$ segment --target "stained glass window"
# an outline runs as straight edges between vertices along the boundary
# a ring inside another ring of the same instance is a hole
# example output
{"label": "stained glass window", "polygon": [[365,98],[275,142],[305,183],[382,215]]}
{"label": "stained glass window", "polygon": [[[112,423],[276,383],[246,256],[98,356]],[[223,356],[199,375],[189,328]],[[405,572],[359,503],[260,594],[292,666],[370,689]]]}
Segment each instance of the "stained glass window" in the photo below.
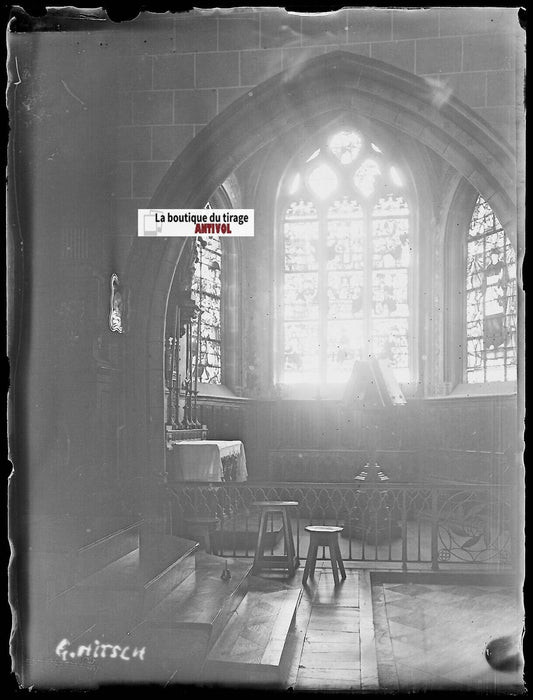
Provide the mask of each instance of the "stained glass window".
{"label": "stained glass window", "polygon": [[[221,284],[222,256],[220,239],[214,236],[206,238],[205,247],[197,240],[198,258],[193,277],[192,288],[192,297],[196,304],[201,310],[199,324],[200,346],[198,370],[198,381],[204,383],[221,384]],[[193,326],[193,342],[198,343],[198,321]]]}
{"label": "stained glass window", "polygon": [[409,212],[407,204],[401,196],[389,195],[379,199],[373,209],[372,228],[372,282],[373,354],[387,357],[399,381],[408,381],[409,373],[408,338],[409,306],[409,281],[408,276],[410,257],[409,230]]}
{"label": "stained glass window", "polygon": [[338,180],[336,173],[332,168],[325,164],[321,164],[312,171],[309,176],[309,185],[314,195],[315,195],[321,199],[327,198],[337,188]]}
{"label": "stained glass window", "polygon": [[401,382],[409,382],[409,279],[411,244],[409,237],[409,210],[406,198],[401,194],[404,180],[398,167],[386,161],[382,149],[355,130],[342,130],[301,155],[300,160],[292,164],[286,187],[281,189],[287,196],[283,208],[283,292],[280,307],[283,319],[280,336],[283,364],[279,376],[283,383],[340,383],[348,380],[355,360],[364,358],[371,354],[387,359]]}
{"label": "stained glass window", "polygon": [[479,195],[474,209],[468,234],[466,262],[466,337],[467,347],[466,376],[469,383],[516,380],[516,256],[509,240],[489,204]]}
{"label": "stained glass window", "polygon": [[362,144],[362,139],[356,132],[350,131],[342,131],[333,135],[329,143],[330,150],[339,160],[343,164],[350,164],[356,159],[360,151]]}
{"label": "stained glass window", "polygon": [[374,191],[374,185],[376,178],[380,173],[379,167],[373,159],[366,159],[357,170],[354,176],[354,181],[357,189],[366,197],[370,196]]}

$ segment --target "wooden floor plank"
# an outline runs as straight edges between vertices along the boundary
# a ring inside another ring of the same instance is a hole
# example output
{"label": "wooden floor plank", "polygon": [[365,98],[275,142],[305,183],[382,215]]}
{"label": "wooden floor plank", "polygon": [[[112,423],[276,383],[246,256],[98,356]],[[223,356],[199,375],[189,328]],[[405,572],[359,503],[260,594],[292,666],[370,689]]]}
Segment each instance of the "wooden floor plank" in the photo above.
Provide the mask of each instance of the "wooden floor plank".
{"label": "wooden floor plank", "polygon": [[335,637],[331,640],[324,639],[320,641],[312,641],[306,638],[305,649],[305,653],[334,653],[338,658],[351,657],[355,654],[358,656],[360,652],[359,636],[354,632],[349,640],[345,636],[341,642]]}
{"label": "wooden floor plank", "polygon": [[379,688],[379,682],[373,618],[372,597],[372,589],[370,572],[361,572],[360,579],[360,627],[361,649],[361,679],[362,689],[366,691],[377,691]]}
{"label": "wooden floor plank", "polygon": [[287,641],[287,652],[288,662],[286,672],[286,687],[290,688],[295,686],[297,678],[304,641],[312,608],[310,600],[302,596],[296,614],[295,622]]}
{"label": "wooden floor plank", "polygon": [[332,654],[314,654],[309,656],[302,656],[300,666],[301,670],[302,668],[329,669],[342,669],[348,671],[360,670],[360,664],[359,659],[348,660],[338,659]]}
{"label": "wooden floor plank", "polygon": [[350,681],[360,679],[360,673],[358,670],[342,669],[324,669],[302,668],[299,674],[299,678],[314,679],[319,681],[324,679],[328,682],[339,680],[340,681]]}
{"label": "wooden floor plank", "polygon": [[324,690],[333,691],[356,691],[360,689],[361,680],[359,676],[355,676],[352,678],[339,678],[323,679],[305,676],[300,676],[296,684],[295,690],[307,690],[320,691]]}
{"label": "wooden floor plank", "polygon": [[249,591],[245,599],[230,621],[208,656],[206,668],[219,670],[223,663],[237,671],[239,666],[257,667],[256,671],[268,667],[274,670],[280,667],[284,648],[288,634],[300,597],[300,590],[292,588],[286,588],[281,590],[265,591]]}

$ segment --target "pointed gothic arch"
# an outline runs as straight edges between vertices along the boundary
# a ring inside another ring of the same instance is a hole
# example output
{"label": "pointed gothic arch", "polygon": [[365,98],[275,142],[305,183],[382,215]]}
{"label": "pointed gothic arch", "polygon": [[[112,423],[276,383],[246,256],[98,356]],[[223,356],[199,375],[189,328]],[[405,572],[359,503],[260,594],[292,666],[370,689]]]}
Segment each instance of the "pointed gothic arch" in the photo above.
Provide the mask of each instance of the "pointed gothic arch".
{"label": "pointed gothic arch", "polygon": [[[200,208],[227,177],[250,156],[274,140],[283,141],[295,126],[303,126],[318,116],[340,108],[351,110],[400,131],[434,151],[457,170],[490,203],[512,240],[516,237],[516,163],[512,150],[490,126],[456,98],[447,96],[437,85],[387,64],[352,53],[337,51],[313,59],[295,69],[288,69],[250,90],[219,114],[189,143],[164,176],[151,201],[151,207]],[[125,279],[130,291],[130,331],[127,340],[125,377],[129,415],[131,456],[136,475],[162,475],[164,471],[163,380],[163,340],[167,298],[184,239],[135,239],[132,247]]]}

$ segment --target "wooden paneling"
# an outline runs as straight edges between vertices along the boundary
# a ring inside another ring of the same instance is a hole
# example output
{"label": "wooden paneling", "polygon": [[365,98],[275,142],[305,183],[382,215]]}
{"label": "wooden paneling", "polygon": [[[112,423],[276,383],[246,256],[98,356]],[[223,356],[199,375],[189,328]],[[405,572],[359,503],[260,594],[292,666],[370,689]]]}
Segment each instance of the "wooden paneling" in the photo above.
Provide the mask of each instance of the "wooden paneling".
{"label": "wooden paneling", "polygon": [[[283,449],[269,451],[267,480],[276,481],[299,482],[351,482],[367,462],[368,456],[366,450],[310,449]],[[394,481],[412,482],[417,481],[419,476],[417,451],[383,450],[377,452],[377,461],[385,473]]]}
{"label": "wooden paneling", "polygon": [[[505,478],[520,445],[518,434],[516,396],[423,400],[411,400],[407,406],[384,410],[376,413],[347,412],[338,401],[265,401],[246,399],[202,399],[199,405],[201,421],[208,426],[210,439],[241,439],[245,445],[250,479],[282,478],[284,472],[278,455],[274,472],[270,475],[271,451],[285,451],[287,455],[287,479],[294,480],[296,472],[303,474],[293,463],[292,450],[327,451],[354,451],[363,459],[366,452],[368,427],[376,426],[378,448],[384,454],[379,458],[394,479],[449,479],[467,481],[500,481]],[[342,461],[335,467],[336,481],[345,479],[345,473],[353,478],[352,472]],[[328,471],[319,475],[314,461],[309,473],[309,480],[328,481]]]}

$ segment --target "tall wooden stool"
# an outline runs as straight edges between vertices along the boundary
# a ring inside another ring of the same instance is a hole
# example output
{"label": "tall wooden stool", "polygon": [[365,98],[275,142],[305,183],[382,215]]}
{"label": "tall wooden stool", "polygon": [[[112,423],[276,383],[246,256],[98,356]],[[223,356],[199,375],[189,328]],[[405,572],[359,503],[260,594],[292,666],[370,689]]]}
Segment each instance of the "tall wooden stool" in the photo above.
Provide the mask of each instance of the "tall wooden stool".
{"label": "tall wooden stool", "polygon": [[305,527],[305,530],[310,533],[310,543],[302,580],[302,584],[305,584],[309,576],[313,579],[317,557],[317,551],[319,546],[325,546],[329,547],[330,558],[335,584],[339,585],[339,577],[338,568],[340,571],[342,579],[346,578],[345,570],[339,547],[338,534],[343,531],[343,527],[333,526],[318,526],[311,525]]}
{"label": "tall wooden stool", "polygon": [[[289,507],[298,507],[298,502],[294,501],[259,501],[252,504],[261,508],[261,512],[257,542],[254,560],[253,570],[254,574],[262,569],[288,569],[289,576],[293,576],[299,565],[299,560],[295,553],[295,549],[290,518],[288,512]],[[265,555],[265,551],[268,520],[269,514],[281,514],[282,518],[282,522],[285,552],[285,555]]]}

